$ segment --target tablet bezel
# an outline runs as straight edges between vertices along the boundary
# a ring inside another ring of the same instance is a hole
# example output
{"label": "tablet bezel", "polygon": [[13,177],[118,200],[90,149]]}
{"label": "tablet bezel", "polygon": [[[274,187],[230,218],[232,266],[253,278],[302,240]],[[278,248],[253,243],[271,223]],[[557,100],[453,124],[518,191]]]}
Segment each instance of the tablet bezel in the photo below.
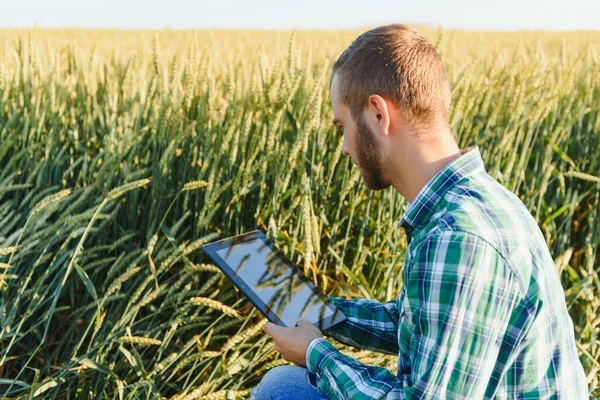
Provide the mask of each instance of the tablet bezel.
{"label": "tablet bezel", "polygon": [[323,331],[346,319],[345,315],[335,305],[292,261],[288,259],[282,251],[260,230],[255,230],[243,234],[223,239],[202,245],[202,249],[231,282],[236,286],[269,321],[283,327],[289,327],[273,312],[267,306],[241,278],[235,276],[233,270],[217,252],[238,244],[257,239],[261,239],[274,253],[279,259],[292,269],[293,273],[304,283],[330,308],[334,311],[333,314],[313,323],[313,325]]}

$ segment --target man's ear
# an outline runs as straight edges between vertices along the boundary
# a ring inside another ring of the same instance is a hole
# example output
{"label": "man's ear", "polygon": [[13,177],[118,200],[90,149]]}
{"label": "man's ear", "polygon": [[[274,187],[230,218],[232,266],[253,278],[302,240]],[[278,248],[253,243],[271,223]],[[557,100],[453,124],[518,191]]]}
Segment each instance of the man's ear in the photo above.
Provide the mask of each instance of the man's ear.
{"label": "man's ear", "polygon": [[390,123],[390,114],[391,110],[389,109],[388,104],[385,99],[378,95],[369,95],[368,101],[368,105],[367,110],[369,122],[371,122],[372,126],[377,125],[382,134],[386,135],[389,133]]}

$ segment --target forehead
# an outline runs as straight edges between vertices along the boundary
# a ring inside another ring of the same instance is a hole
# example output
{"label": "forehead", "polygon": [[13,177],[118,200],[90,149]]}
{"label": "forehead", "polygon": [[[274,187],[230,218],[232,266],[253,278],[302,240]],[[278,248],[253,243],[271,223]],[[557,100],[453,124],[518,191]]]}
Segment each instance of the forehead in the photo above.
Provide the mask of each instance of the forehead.
{"label": "forehead", "polygon": [[337,74],[335,74],[331,82],[330,95],[331,102],[334,116],[334,120],[344,120],[349,109],[347,106],[343,104],[341,100],[340,87],[339,79]]}
{"label": "forehead", "polygon": [[339,77],[337,73],[333,76],[333,77],[331,81],[330,94],[331,101],[334,106],[339,103],[340,103],[340,95],[339,90],[340,92],[339,83]]}

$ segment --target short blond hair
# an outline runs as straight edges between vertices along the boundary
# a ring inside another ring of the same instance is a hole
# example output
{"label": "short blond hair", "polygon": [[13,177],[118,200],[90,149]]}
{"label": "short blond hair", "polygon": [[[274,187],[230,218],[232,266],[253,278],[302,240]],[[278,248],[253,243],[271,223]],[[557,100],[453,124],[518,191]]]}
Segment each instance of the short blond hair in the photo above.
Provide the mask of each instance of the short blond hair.
{"label": "short blond hair", "polygon": [[342,103],[348,106],[356,119],[366,106],[370,95],[377,94],[392,101],[394,105],[404,110],[409,121],[418,125],[427,125],[440,115],[447,124],[451,97],[451,91],[443,61],[433,45],[413,28],[402,24],[393,24],[372,29],[358,36],[354,41],[341,55],[333,66],[332,79],[337,73]]}

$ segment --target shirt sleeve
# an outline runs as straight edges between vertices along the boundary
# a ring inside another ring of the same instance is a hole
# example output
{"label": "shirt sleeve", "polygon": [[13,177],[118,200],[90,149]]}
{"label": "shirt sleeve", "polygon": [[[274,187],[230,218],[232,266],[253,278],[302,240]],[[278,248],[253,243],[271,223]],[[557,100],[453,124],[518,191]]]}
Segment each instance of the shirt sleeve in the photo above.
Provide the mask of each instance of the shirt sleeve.
{"label": "shirt sleeve", "polygon": [[355,299],[349,300],[339,297],[330,297],[330,299],[341,312],[346,316],[346,320],[331,327],[323,332],[326,335],[331,336],[345,344],[360,348],[388,354],[398,354],[398,340],[397,336],[398,330],[399,312],[396,299],[384,303],[370,299]]}
{"label": "shirt sleeve", "polygon": [[405,310],[402,316],[413,330],[410,342],[410,373],[395,376],[385,368],[366,366],[354,359],[342,354],[323,338],[315,339],[307,349],[307,368],[316,375],[318,388],[332,399],[445,399],[491,397],[498,382],[492,377],[499,352],[505,338],[519,328],[509,326],[511,314],[520,297],[519,287],[516,279],[499,253],[483,239],[469,233],[448,231],[431,236],[420,243],[414,255],[406,284],[406,294],[410,309]]}
{"label": "shirt sleeve", "polygon": [[316,338],[308,346],[306,359],[307,369],[315,374],[317,387],[331,399],[362,399],[401,398],[404,382],[387,369],[382,367],[368,366],[353,358],[345,355],[338,351],[333,345],[323,338]]}

